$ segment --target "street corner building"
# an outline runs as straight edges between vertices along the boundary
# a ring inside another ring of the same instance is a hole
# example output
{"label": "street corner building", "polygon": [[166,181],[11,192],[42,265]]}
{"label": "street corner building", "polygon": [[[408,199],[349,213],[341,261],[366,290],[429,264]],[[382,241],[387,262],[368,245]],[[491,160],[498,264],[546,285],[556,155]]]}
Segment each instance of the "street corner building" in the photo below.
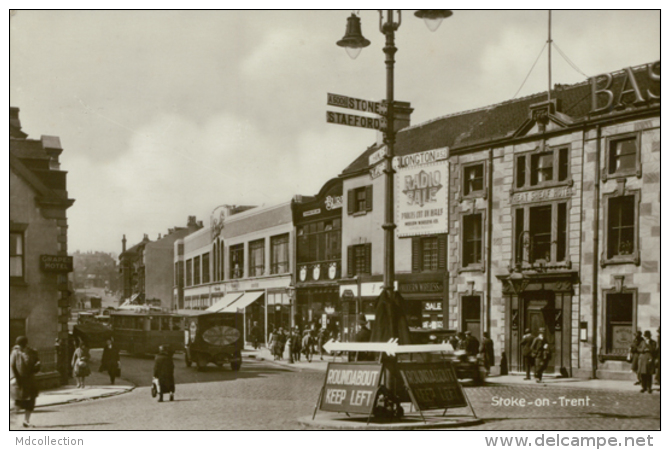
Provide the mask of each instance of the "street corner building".
{"label": "street corner building", "polygon": [[[520,342],[526,328],[536,335],[544,327],[553,353],[547,372],[565,376],[629,379],[632,375],[626,356],[636,330],[656,330],[660,323],[660,61],[596,76],[574,85],[556,85],[549,91],[439,118],[409,127],[410,108],[401,106],[393,166],[396,172],[394,182],[396,288],[403,296],[411,330],[469,331],[478,338],[488,330],[495,344],[496,372],[522,373]],[[380,292],[383,266],[384,176],[385,145],[380,138],[341,173],[343,185],[342,258],[341,302],[358,299],[357,311],[374,320],[374,300]]]}
{"label": "street corner building", "polygon": [[179,306],[178,310],[206,310],[212,312],[242,312],[244,319],[244,337],[250,343],[250,332],[255,322],[263,331],[266,343],[269,332],[279,327],[288,328],[293,324],[291,313],[294,293],[293,278],[293,251],[295,238],[290,201],[279,204],[259,207],[240,205],[221,205],[212,212],[208,226],[174,242],[174,297]]}
{"label": "street corner building", "polygon": [[68,341],[68,308],[69,304],[68,273],[72,271],[72,258],[68,256],[67,239],[67,210],[75,201],[68,198],[66,178],[68,172],[61,170],[59,157],[63,150],[59,138],[54,136],[43,136],[39,139],[29,139],[21,127],[18,108],[10,107],[10,165],[10,301],[9,336],[11,348],[18,336],[24,335],[28,338],[30,346],[37,350],[42,364],[37,378],[41,388],[55,386],[67,379],[68,363],[65,359],[65,347],[56,345],[57,338],[64,343]]}

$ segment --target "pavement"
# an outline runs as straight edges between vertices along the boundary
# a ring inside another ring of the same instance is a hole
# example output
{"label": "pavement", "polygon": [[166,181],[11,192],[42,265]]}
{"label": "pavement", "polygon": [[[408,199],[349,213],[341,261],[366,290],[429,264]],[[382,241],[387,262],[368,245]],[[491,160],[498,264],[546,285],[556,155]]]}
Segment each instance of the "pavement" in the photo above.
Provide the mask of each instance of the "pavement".
{"label": "pavement", "polygon": [[[134,384],[122,378],[117,378],[116,383],[111,386],[107,374],[94,371],[86,378],[86,388],[78,388],[73,384],[62,386],[58,388],[42,391],[36,400],[36,408],[75,402],[88,401],[123,394],[136,388]],[[536,384],[534,380],[524,380],[523,376],[515,375],[487,377],[487,385],[513,386],[517,385],[606,390],[622,392],[638,392],[640,388],[629,381],[592,379],[546,377],[541,384]],[[346,356],[314,355],[312,361],[308,362],[303,355],[301,360],[292,363],[286,358],[277,361],[267,348],[256,350],[248,346],[243,352],[243,357],[271,363],[296,372],[325,372],[329,362],[346,362]],[[92,368],[98,368],[101,350],[91,350]],[[13,407],[13,403],[10,399],[10,411]],[[654,390],[659,388],[654,385]]]}
{"label": "pavement", "polygon": [[[510,386],[519,385],[546,386],[587,389],[611,390],[625,392],[640,392],[640,385],[634,385],[632,381],[620,380],[574,378],[563,378],[550,375],[544,377],[541,383],[536,383],[535,379],[525,380],[523,375],[498,375],[487,377],[486,383],[490,385],[505,385]],[[277,361],[267,348],[256,350],[249,347],[243,351],[243,357],[254,358],[261,361],[266,361],[298,371],[326,371],[328,362],[347,362],[346,356],[336,356],[324,355],[322,360],[320,355],[315,355],[311,362],[306,361],[303,355],[301,360],[292,363],[286,358]],[[653,390],[661,389],[654,385]]]}

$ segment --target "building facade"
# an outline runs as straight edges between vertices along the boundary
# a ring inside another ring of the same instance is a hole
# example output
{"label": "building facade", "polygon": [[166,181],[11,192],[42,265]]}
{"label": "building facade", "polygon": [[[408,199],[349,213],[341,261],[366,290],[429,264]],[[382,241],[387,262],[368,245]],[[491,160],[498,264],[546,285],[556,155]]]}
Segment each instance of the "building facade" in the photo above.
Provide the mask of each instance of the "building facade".
{"label": "building facade", "polygon": [[[405,303],[414,326],[470,330],[476,335],[489,331],[495,344],[498,371],[522,372],[520,340],[526,328],[535,334],[544,327],[553,352],[548,372],[567,376],[630,377],[630,365],[624,361],[634,332],[660,327],[660,61],[592,78],[576,85],[556,85],[552,91],[444,117],[399,131],[396,139],[396,267],[399,292],[435,295],[421,306],[421,321],[413,320],[420,313],[409,297]],[[345,263],[345,274],[351,264],[363,271],[363,285],[381,272],[383,249],[380,210],[384,203],[382,178],[375,178],[378,145],[370,148],[343,172],[346,209],[357,202],[343,219],[343,248],[361,246],[361,250]],[[437,225],[444,216],[448,227],[429,232],[421,228]],[[435,205],[427,218],[418,207],[421,203]],[[442,316],[433,314],[442,288]],[[447,238],[446,257],[440,253],[441,239]],[[436,276],[420,264],[432,269],[433,259],[437,260]],[[415,226],[419,234],[410,238],[406,231]],[[402,288],[406,276],[416,280]],[[448,213],[441,217],[439,201]],[[420,277],[429,277],[422,288]]]}
{"label": "building facade", "polygon": [[173,284],[174,280],[173,267],[175,242],[203,227],[202,221],[197,221],[195,216],[189,216],[185,227],[170,228],[164,237],[160,233],[155,241],[150,240],[146,233],[143,238],[138,244],[126,249],[126,238],[124,234],[122,241],[122,251],[119,257],[122,285],[122,301],[141,304],[148,303],[170,310],[177,309],[178,303],[173,302]]}
{"label": "building facade", "polygon": [[[293,255],[295,240],[290,201],[278,205],[254,208],[240,207],[238,213],[226,212],[218,216],[214,213],[210,227],[183,239],[183,256],[177,250],[174,262],[176,275],[184,274],[184,309],[202,309],[236,311],[244,311],[245,337],[249,340],[248,332],[256,321],[265,331],[265,336],[274,329],[281,327],[286,328],[294,325],[294,290],[292,276],[295,261]],[[179,269],[183,262],[183,272]]]}
{"label": "building facade", "polygon": [[296,246],[295,297],[296,323],[301,327],[327,328],[338,331],[342,313],[338,282],[342,273],[342,210],[343,204],[342,179],[336,178],[328,181],[316,196],[295,196],[292,202],[293,221],[296,228]]}
{"label": "building facade", "polygon": [[9,339],[11,349],[17,337],[23,335],[28,338],[30,346],[37,350],[42,364],[42,371],[37,377],[42,388],[66,383],[69,363],[66,359],[65,345],[57,346],[56,339],[65,344],[68,340],[69,297],[71,293],[68,289],[68,273],[72,271],[72,258],[68,256],[67,239],[67,210],[74,202],[67,194],[66,172],[60,169],[59,157],[63,150],[58,137],[42,136],[39,140],[29,139],[21,129],[19,109],[10,107],[10,297]]}

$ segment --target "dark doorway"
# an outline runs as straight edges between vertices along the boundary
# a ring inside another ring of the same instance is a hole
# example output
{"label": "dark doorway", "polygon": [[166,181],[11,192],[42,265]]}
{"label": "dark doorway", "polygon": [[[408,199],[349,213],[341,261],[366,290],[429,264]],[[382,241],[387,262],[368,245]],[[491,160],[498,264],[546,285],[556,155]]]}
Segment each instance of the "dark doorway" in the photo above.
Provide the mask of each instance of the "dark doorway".
{"label": "dark doorway", "polygon": [[478,295],[474,295],[470,296],[463,296],[461,300],[461,309],[462,313],[461,326],[461,331],[470,331],[474,337],[481,340],[481,297]]}
{"label": "dark doorway", "polygon": [[525,321],[524,328],[530,328],[532,335],[537,336],[542,328],[546,329],[544,335],[548,342],[553,355],[545,371],[549,373],[554,372],[556,354],[555,343],[555,325],[554,320],[555,314],[554,299],[554,295],[553,291],[535,291],[524,294],[525,311],[524,320]]}

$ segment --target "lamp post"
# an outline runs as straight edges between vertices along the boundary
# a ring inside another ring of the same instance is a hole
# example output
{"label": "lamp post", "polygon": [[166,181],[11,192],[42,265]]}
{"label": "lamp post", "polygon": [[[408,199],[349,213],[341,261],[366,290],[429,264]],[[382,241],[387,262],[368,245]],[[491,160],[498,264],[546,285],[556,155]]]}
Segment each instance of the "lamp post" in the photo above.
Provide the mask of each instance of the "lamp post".
{"label": "lamp post", "polygon": [[[396,227],[394,220],[394,199],[393,178],[395,171],[392,166],[396,133],[394,126],[394,56],[397,51],[395,44],[395,33],[401,25],[401,10],[390,10],[379,10],[379,28],[381,33],[385,35],[385,45],[382,50],[385,54],[386,76],[386,85],[387,127],[383,130],[385,143],[387,147],[385,177],[385,219],[382,227],[384,231],[384,257],[383,288],[387,293],[389,298],[393,298],[395,275],[394,252],[394,231]],[[370,41],[364,38],[362,34],[360,18],[356,14],[352,14],[347,20],[347,25],[345,36],[336,43],[345,49],[352,59],[356,58],[363,48],[370,45]],[[414,15],[424,20],[431,31],[436,31],[443,19],[454,14],[449,10],[418,10]]]}
{"label": "lamp post", "polygon": [[[394,90],[394,69],[396,48],[395,43],[395,33],[401,25],[401,10],[379,10],[379,30],[385,37],[384,51],[386,70],[386,127],[383,131],[385,144],[387,148],[385,173],[385,217],[382,227],[384,231],[384,251],[383,292],[379,299],[375,313],[382,312],[386,314],[385,321],[379,315],[376,317],[372,340],[381,341],[390,337],[402,340],[403,332],[409,340],[407,324],[402,314],[388,313],[394,308],[400,313],[404,308],[397,308],[398,297],[394,295],[395,274],[394,241],[396,225],[394,221],[394,198],[393,179],[395,171],[392,164],[396,134],[394,121],[395,115]],[[397,369],[397,358],[393,356],[381,357],[385,367],[385,384],[389,402],[384,401],[385,408],[381,408],[374,413],[376,416],[388,414],[399,418],[403,414],[398,394],[399,388]],[[369,46],[370,42],[362,36],[360,18],[353,13],[348,19],[345,36],[336,44],[345,48],[352,59],[355,59],[363,48]],[[423,18],[431,31],[435,31],[443,19],[452,15],[450,10],[420,10],[415,13],[418,18]],[[388,326],[387,330],[382,329]]]}

